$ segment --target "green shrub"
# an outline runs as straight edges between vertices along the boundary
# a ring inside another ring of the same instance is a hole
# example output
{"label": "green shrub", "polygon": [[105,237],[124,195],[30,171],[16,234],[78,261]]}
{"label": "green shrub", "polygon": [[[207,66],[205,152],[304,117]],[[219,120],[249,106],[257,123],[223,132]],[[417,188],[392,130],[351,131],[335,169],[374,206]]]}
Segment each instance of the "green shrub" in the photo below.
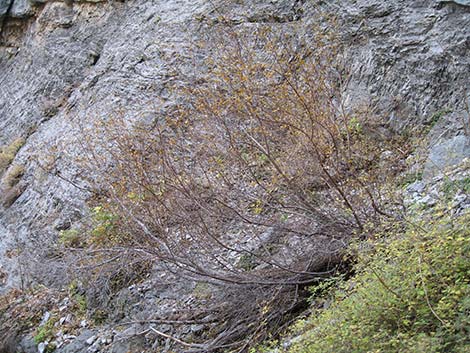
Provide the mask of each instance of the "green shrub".
{"label": "green shrub", "polygon": [[59,236],[58,243],[66,247],[72,247],[77,248],[83,246],[83,240],[80,231],[76,229],[68,229],[70,230],[66,230],[60,231]]}
{"label": "green shrub", "polygon": [[79,294],[75,294],[73,297],[74,301],[76,305],[77,311],[76,311],[79,316],[85,316],[87,312],[88,308],[87,300],[85,296],[86,295]]}
{"label": "green shrub", "polygon": [[92,209],[91,221],[89,229],[82,230],[76,229],[71,229],[60,231],[58,239],[58,243],[63,246],[68,247],[79,248],[89,246],[95,246],[104,247],[118,244],[120,240],[119,233],[116,228],[116,224],[119,218],[102,206],[97,206]]}
{"label": "green shrub", "polygon": [[54,324],[55,324],[57,320],[53,318],[51,318],[42,326],[37,329],[37,332],[35,336],[34,335],[34,340],[36,344],[50,340],[54,338]]}
{"label": "green shrub", "polygon": [[404,188],[405,187],[417,181],[421,181],[423,178],[423,172],[421,171],[417,171],[419,172],[408,173],[403,176],[401,180],[401,184]]}
{"label": "green shrub", "polygon": [[468,352],[470,348],[470,230],[468,226],[470,219],[470,213],[454,219],[440,211],[436,211],[419,224],[411,225],[402,233],[397,231],[395,235],[376,239],[368,249],[360,251],[355,276],[335,291],[332,307],[325,310],[316,310],[308,322],[306,331],[299,342],[295,343],[289,352],[293,353],[336,352]]}
{"label": "green shrub", "polygon": [[107,246],[119,244],[120,239],[120,235],[117,229],[117,224],[119,217],[114,214],[107,209],[103,206],[97,206],[92,209],[92,227],[88,241],[90,245],[103,246]]}
{"label": "green shrub", "polygon": [[107,311],[103,309],[99,309],[95,311],[94,311],[90,318],[92,319],[94,324],[97,325],[103,325],[106,321],[108,319],[109,315]]}
{"label": "green shrub", "polygon": [[427,132],[428,131],[429,132],[439,121],[443,117],[448,114],[453,112],[452,109],[444,108],[446,109],[443,109],[434,113],[428,120],[428,121],[424,124],[428,126]]}

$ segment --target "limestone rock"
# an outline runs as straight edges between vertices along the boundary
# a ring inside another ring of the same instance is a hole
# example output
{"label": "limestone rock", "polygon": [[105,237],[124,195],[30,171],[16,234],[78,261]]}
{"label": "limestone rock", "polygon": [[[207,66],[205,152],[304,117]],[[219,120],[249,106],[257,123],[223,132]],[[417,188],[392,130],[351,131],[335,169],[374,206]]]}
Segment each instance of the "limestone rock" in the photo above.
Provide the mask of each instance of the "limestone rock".
{"label": "limestone rock", "polygon": [[9,8],[12,1],[13,0],[0,0],[0,19],[2,19],[6,14]]}
{"label": "limestone rock", "polygon": [[470,6],[470,0],[441,0],[441,2],[451,2],[461,5],[466,6]]}
{"label": "limestone rock", "polygon": [[12,17],[21,18],[25,17],[30,16],[34,13],[33,6],[30,0],[14,0],[13,7],[12,5],[11,11],[11,15]]}
{"label": "limestone rock", "polygon": [[456,165],[466,158],[470,157],[470,137],[463,135],[459,135],[437,144],[431,148],[428,159],[425,165],[424,177],[429,178],[434,176],[439,172],[450,166]]}
{"label": "limestone rock", "polygon": [[[442,123],[450,130],[445,136],[434,141],[425,170],[426,182],[431,182],[439,169],[457,163],[470,154],[468,139],[462,133],[461,121],[465,114],[463,100],[468,89],[468,73],[470,69],[470,0],[409,0],[305,1],[277,0],[230,1],[185,0],[73,1],[17,0],[10,9],[11,0],[0,0],[0,147],[20,137],[27,140],[14,159],[26,167],[21,186],[8,195],[8,202],[0,207],[0,267],[8,273],[3,288],[29,282],[59,283],[64,280],[63,271],[54,266],[53,259],[44,256],[43,249],[56,240],[59,231],[72,227],[88,214],[86,202],[91,195],[84,176],[76,160],[81,154],[74,146],[80,129],[90,128],[95,121],[120,113],[126,119],[152,120],[168,111],[176,103],[168,90],[172,84],[186,84],[178,81],[174,71],[181,71],[188,77],[203,77],[205,52],[189,57],[189,50],[221,17],[238,26],[271,26],[280,31],[289,31],[292,26],[300,27],[308,40],[311,26],[324,25],[317,14],[332,11],[338,18],[338,33],[346,47],[345,59],[353,65],[345,93],[346,108],[357,106],[366,107],[382,117],[384,125],[403,131],[430,118],[445,108],[453,109],[453,119]],[[132,313],[172,310],[186,289],[172,284],[158,292],[150,288],[134,294],[140,299],[144,298],[148,303],[131,308]],[[59,350],[64,353],[84,352],[88,347],[85,341],[98,333],[87,331]],[[423,184],[415,184],[408,190],[422,201]],[[112,351],[123,352],[133,347],[124,342],[114,343]],[[16,258],[5,255],[20,247],[28,258]],[[468,199],[459,196],[454,200],[459,207],[466,207]],[[424,201],[428,205],[434,202],[434,195]]]}

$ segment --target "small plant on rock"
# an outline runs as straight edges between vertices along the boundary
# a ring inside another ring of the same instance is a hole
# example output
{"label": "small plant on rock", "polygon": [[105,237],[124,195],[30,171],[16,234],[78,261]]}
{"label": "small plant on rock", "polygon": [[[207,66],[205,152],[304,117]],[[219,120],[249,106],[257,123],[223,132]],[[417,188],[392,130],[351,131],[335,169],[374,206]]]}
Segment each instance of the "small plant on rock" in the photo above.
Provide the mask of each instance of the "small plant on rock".
{"label": "small plant on rock", "polygon": [[76,229],[71,229],[67,230],[64,230],[60,231],[59,236],[58,243],[66,247],[78,248],[83,246],[84,241],[81,234],[80,230]]}
{"label": "small plant on rock", "polygon": [[23,138],[18,138],[13,141],[13,142],[6,146],[4,146],[0,148],[0,175],[4,172],[14,159],[19,149],[24,145],[25,141]]}

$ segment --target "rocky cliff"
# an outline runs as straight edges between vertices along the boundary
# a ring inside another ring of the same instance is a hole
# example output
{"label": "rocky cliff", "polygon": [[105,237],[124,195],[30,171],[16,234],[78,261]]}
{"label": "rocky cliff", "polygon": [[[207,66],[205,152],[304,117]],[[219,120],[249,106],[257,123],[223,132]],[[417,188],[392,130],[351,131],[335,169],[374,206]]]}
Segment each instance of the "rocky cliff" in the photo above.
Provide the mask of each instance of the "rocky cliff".
{"label": "rocky cliff", "polygon": [[[469,157],[470,103],[470,2],[465,0],[393,0],[389,1],[369,0],[345,1],[287,0],[228,1],[224,0],[78,1],[0,0],[0,146],[5,160],[0,198],[0,263],[4,288],[24,286],[31,283],[61,283],[64,279],[62,267],[46,265],[56,260],[47,257],[48,246],[56,241],[59,231],[68,229],[88,215],[87,202],[91,195],[87,187],[90,175],[85,175],[76,162],[83,151],[76,148],[77,136],[95,122],[117,114],[130,120],[141,119],[149,121],[164,114],[176,103],[169,86],[186,83],[175,72],[184,72],[186,77],[198,77],[204,74],[203,60],[208,54],[201,50],[196,58],[192,47],[222,18],[233,25],[248,29],[256,26],[287,29],[293,25],[306,29],[321,22],[325,13],[337,16],[339,34],[352,69],[345,97],[350,106],[368,104],[383,120],[383,124],[401,132],[415,125],[429,126],[431,140],[422,157],[427,159],[424,174],[429,180],[441,169]],[[96,342],[89,331],[76,346],[63,352],[85,351],[86,341]],[[162,290],[163,295],[176,300],[168,290]]]}

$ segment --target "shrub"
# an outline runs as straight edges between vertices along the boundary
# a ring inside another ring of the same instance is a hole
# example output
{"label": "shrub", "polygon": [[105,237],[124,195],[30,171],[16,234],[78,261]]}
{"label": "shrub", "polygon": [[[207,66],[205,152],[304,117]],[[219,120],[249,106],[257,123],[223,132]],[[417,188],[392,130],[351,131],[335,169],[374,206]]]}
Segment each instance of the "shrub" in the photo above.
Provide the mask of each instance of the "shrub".
{"label": "shrub", "polygon": [[[303,288],[333,274],[342,262],[341,252],[350,237],[365,231],[367,223],[376,223],[388,213],[382,186],[397,172],[396,162],[406,154],[407,142],[396,136],[385,138],[376,131],[376,118],[369,108],[345,109],[343,95],[349,70],[341,59],[341,47],[334,36],[317,28],[307,40],[303,33],[279,33],[266,27],[259,27],[253,33],[253,28],[213,32],[215,37],[207,38],[207,77],[191,83],[191,87],[175,88],[174,94],[180,103],[171,113],[149,124],[138,122],[131,123],[118,115],[102,120],[81,143],[87,144],[83,155],[100,195],[90,233],[91,245],[98,248],[96,261],[105,264],[98,277],[111,290],[111,282],[101,275],[120,274],[123,260],[138,264],[147,260],[162,264],[176,275],[225,287],[222,292],[228,307],[220,315],[220,326],[213,334],[212,347],[227,343],[240,350],[264,338],[290,316],[304,300]],[[263,243],[263,237],[270,229],[293,255]],[[248,232],[254,243],[245,244],[237,235]],[[380,156],[385,150],[395,152],[386,164]],[[393,148],[398,144],[402,152]]]}
{"label": "shrub", "polygon": [[460,192],[464,194],[470,194],[470,177],[466,177],[466,178],[455,180],[445,180],[442,190],[444,197],[448,200],[455,196],[458,192]]}
{"label": "shrub", "polygon": [[111,246],[120,244],[122,240],[121,233],[118,229],[119,216],[112,213],[112,211],[103,206],[97,206],[92,209],[92,215],[91,230],[87,240],[88,244],[103,247]]}
{"label": "shrub", "polygon": [[[238,271],[224,252],[233,251],[264,264],[273,251],[263,251],[253,254],[251,250],[236,248],[223,234],[232,233],[234,227],[249,227],[254,236],[259,236],[270,227],[278,227],[287,235],[303,237],[325,235],[325,228],[318,229],[319,223],[329,228],[326,233],[341,237],[363,231],[365,223],[375,221],[386,214],[381,187],[393,176],[391,165],[404,156],[393,148],[397,144],[404,145],[398,136],[385,139],[379,134],[366,134],[376,126],[371,111],[347,111],[341,106],[343,87],[338,81],[347,70],[338,58],[341,49],[333,36],[315,32],[315,42],[308,47],[301,37],[291,38],[263,27],[252,34],[234,32],[220,33],[207,41],[216,43],[216,48],[205,48],[214,55],[207,63],[209,70],[206,82],[176,91],[182,102],[173,114],[148,126],[141,123],[131,124],[118,116],[110,118],[93,128],[97,139],[86,148],[90,170],[101,172],[100,184],[94,186],[107,197],[98,207],[104,212],[102,222],[94,229],[95,238],[107,239],[116,244],[144,248],[156,258],[171,262],[195,274],[213,278],[208,261],[221,271],[216,277],[242,282],[250,281],[243,265]],[[383,150],[395,150],[394,158],[387,164],[380,163]],[[269,264],[285,269],[286,265],[270,259]],[[302,256],[310,257],[308,248]]]}
{"label": "shrub", "polygon": [[71,229],[67,230],[64,230],[60,231],[58,240],[59,244],[60,244],[66,247],[70,247],[77,248],[83,246],[83,240],[81,234],[81,232],[77,229]]}
{"label": "shrub", "polygon": [[42,342],[48,341],[54,338],[55,336],[55,330],[56,330],[55,326],[54,326],[57,321],[58,320],[52,317],[42,326],[37,329],[37,332],[34,338],[35,343],[38,344]]}
{"label": "shrub", "polygon": [[470,309],[470,263],[468,259],[470,245],[469,212],[456,219],[437,209],[430,215],[420,215],[420,220],[410,224],[404,233],[388,234],[375,240],[364,250],[359,251],[359,259],[356,268],[357,274],[335,292],[333,305],[327,310],[315,310],[308,323],[308,329],[301,340],[290,349],[289,353],[342,352],[460,352],[468,351],[470,344],[469,334],[470,324],[468,313]]}
{"label": "shrub", "polygon": [[76,311],[77,315],[83,317],[86,315],[88,307],[87,301],[85,296],[77,293],[73,297],[77,310]]}

